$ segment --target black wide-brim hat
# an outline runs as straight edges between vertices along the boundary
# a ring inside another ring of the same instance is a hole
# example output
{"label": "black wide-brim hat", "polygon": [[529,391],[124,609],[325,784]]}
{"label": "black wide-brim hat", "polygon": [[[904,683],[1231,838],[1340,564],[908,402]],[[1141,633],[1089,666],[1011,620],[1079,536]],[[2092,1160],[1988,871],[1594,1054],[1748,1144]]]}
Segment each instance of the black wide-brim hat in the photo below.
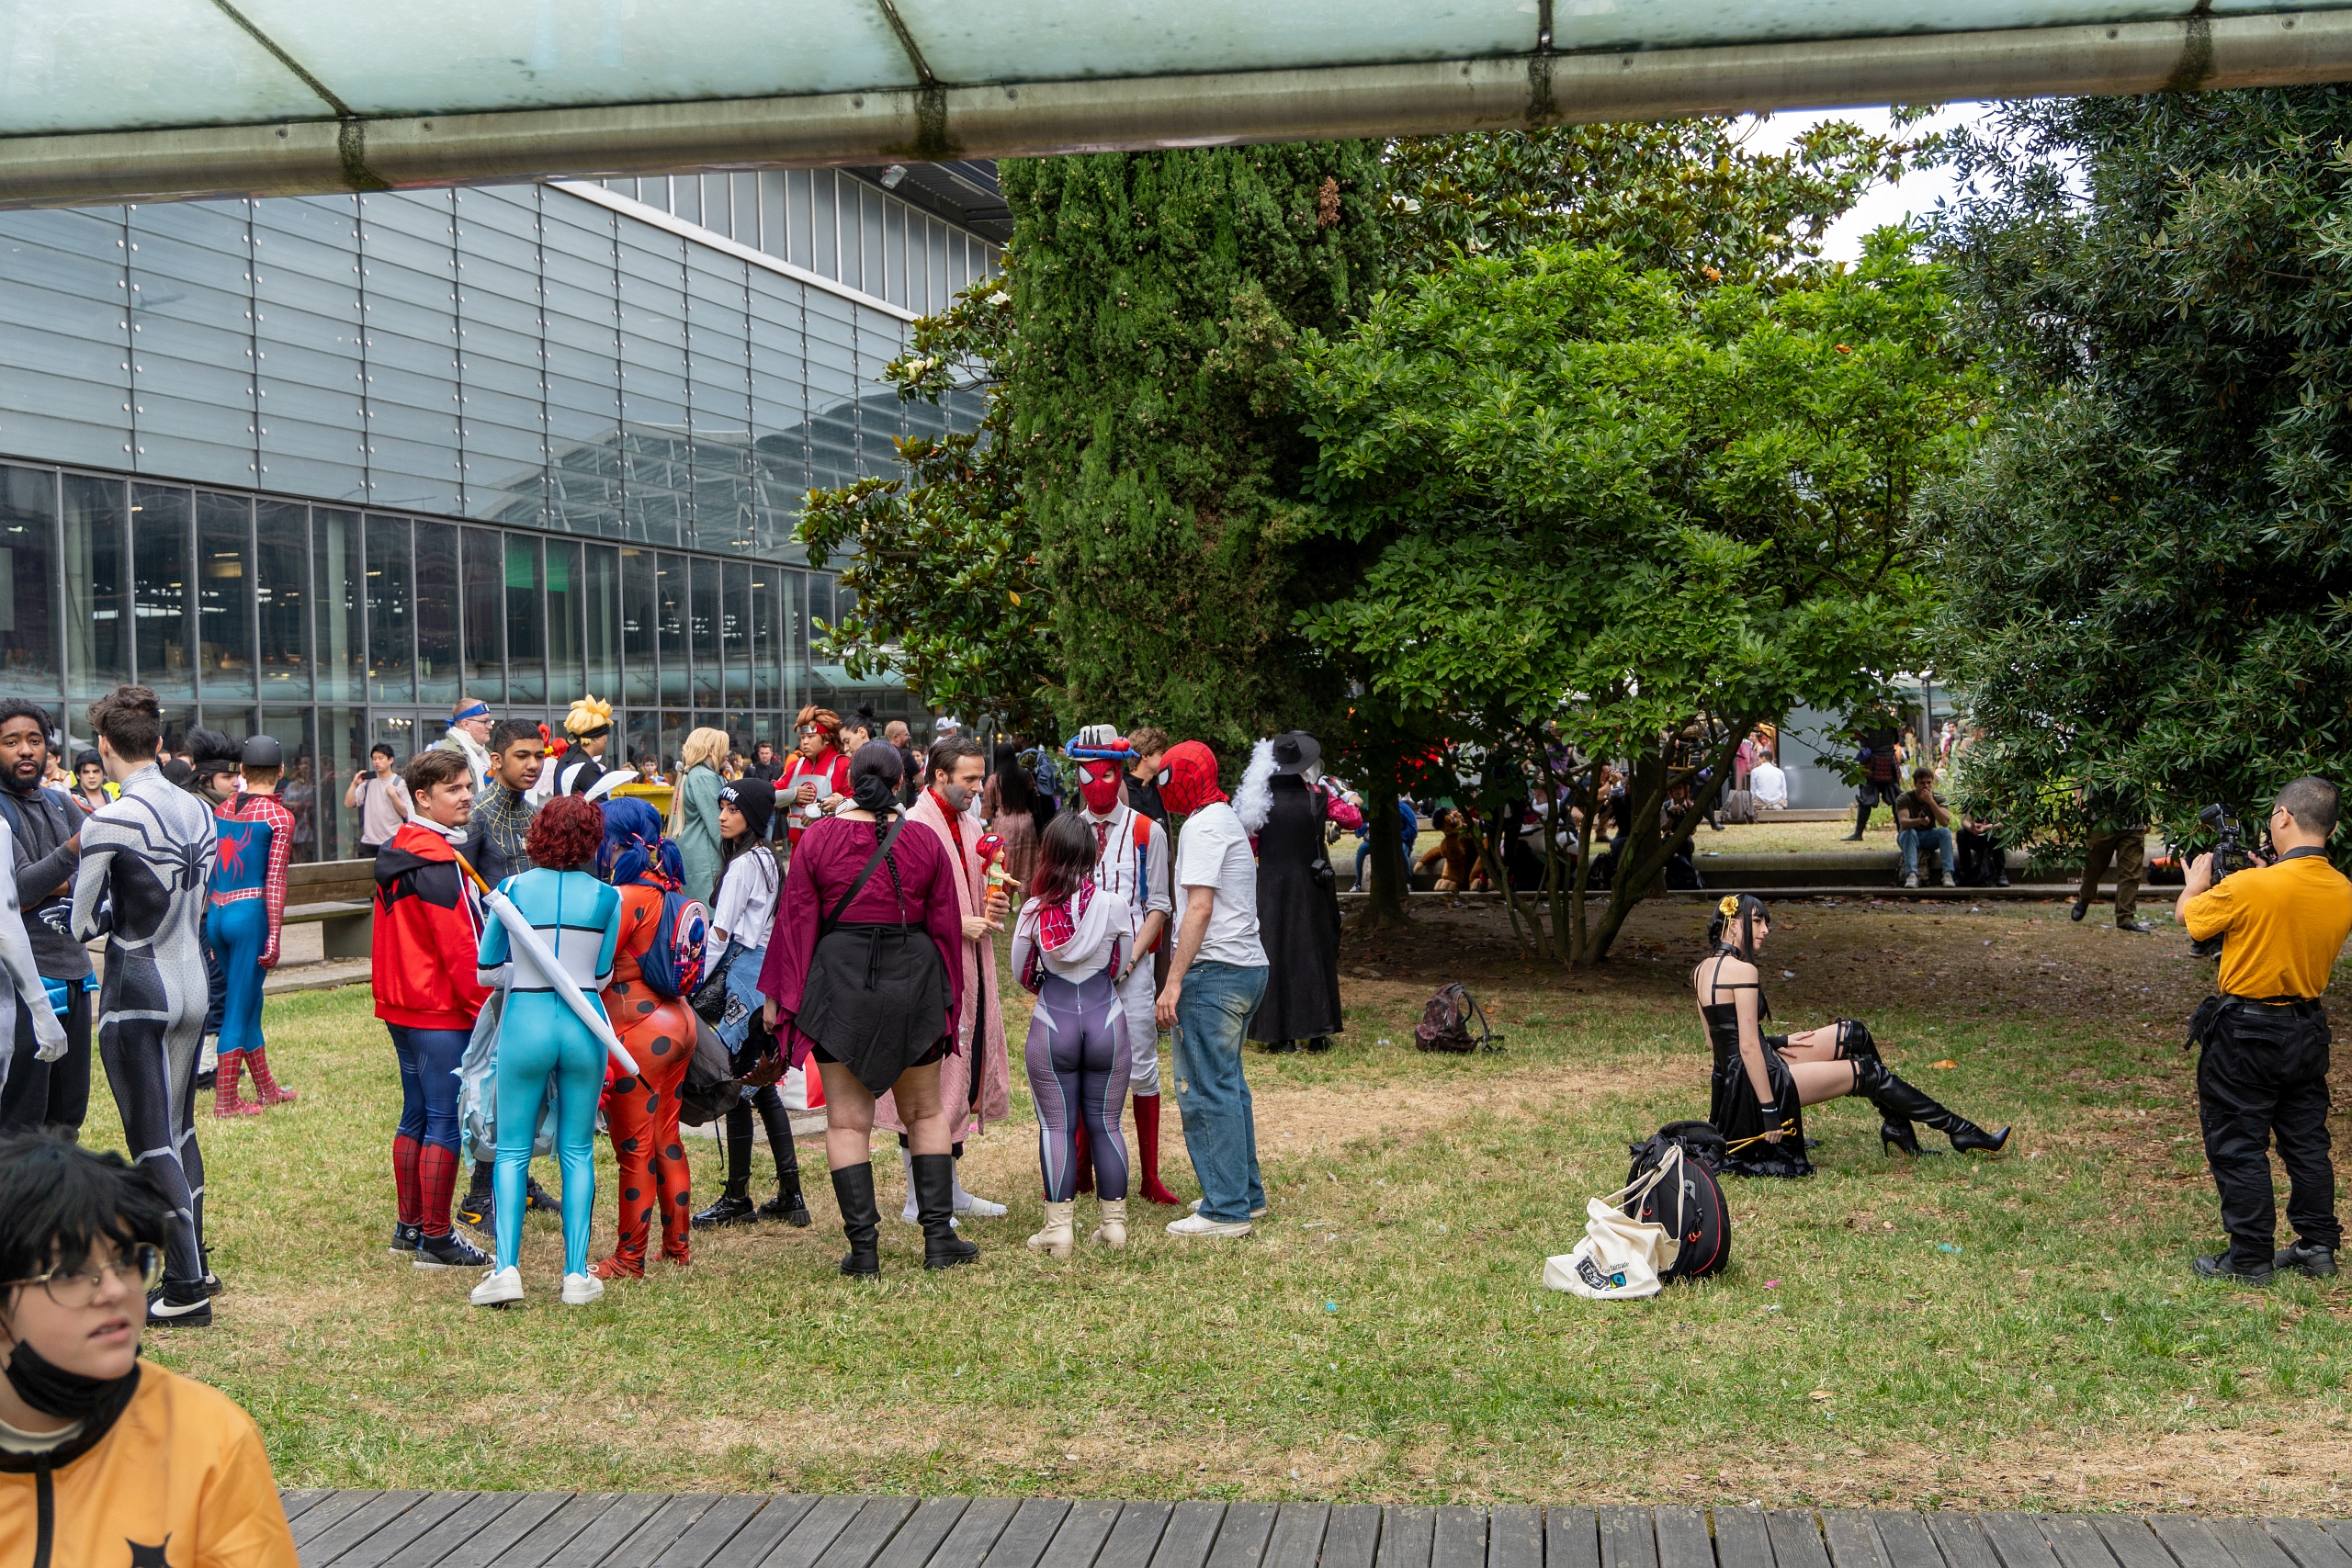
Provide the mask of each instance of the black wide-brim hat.
{"label": "black wide-brim hat", "polygon": [[1303,773],[1320,761],[1320,747],[1315,738],[1304,731],[1288,731],[1276,736],[1272,740],[1272,752],[1276,774],[1293,775]]}

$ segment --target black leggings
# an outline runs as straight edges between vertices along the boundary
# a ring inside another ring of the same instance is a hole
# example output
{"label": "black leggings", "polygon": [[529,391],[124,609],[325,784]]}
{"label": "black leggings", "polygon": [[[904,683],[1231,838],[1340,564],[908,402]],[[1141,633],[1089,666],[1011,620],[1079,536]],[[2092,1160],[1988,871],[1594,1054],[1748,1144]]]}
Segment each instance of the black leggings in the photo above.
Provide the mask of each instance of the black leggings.
{"label": "black leggings", "polygon": [[726,1197],[740,1199],[747,1198],[752,1138],[752,1114],[755,1109],[764,1128],[775,1162],[779,1189],[797,1190],[799,1178],[797,1155],[786,1110],[775,1085],[758,1088],[747,1100],[740,1100],[725,1113],[727,1156]]}

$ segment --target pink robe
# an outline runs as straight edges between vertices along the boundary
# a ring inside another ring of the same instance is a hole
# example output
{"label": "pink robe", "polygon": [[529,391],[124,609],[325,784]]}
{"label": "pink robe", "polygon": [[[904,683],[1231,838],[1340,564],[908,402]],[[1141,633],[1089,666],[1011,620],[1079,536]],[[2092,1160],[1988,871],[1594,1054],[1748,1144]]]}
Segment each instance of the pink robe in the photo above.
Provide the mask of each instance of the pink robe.
{"label": "pink robe", "polygon": [[[964,942],[956,1039],[969,1046],[978,1010],[984,1002],[987,1010],[978,1104],[972,1106],[972,1063],[969,1050],[947,1056],[941,1064],[940,1088],[953,1141],[960,1141],[983,1130],[988,1122],[1006,1120],[1010,1114],[1010,1073],[1001,1002],[996,977],[994,932],[979,940]],[[986,903],[986,876],[974,848],[985,829],[976,810],[967,808],[959,820],[963,842],[958,890],[965,917],[982,915]],[[908,831],[928,830],[953,859],[957,850],[945,814],[933,792],[924,789],[908,812]],[[876,1100],[876,1125],[892,1132],[905,1132],[891,1095],[886,1093]]]}

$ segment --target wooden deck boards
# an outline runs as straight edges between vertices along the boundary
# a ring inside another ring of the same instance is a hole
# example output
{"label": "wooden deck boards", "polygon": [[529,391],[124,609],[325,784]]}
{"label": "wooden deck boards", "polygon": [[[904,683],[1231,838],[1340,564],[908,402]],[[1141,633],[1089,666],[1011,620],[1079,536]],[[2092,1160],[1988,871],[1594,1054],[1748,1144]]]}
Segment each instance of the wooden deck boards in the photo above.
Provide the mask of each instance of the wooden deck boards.
{"label": "wooden deck boards", "polygon": [[1301,1503],[1145,1502],[779,1495],[443,1493],[306,1488],[281,1494],[304,1568],[2352,1568],[2352,1526],[2339,1521],[1942,1512],[1928,1514],[1680,1506],[1387,1506]]}

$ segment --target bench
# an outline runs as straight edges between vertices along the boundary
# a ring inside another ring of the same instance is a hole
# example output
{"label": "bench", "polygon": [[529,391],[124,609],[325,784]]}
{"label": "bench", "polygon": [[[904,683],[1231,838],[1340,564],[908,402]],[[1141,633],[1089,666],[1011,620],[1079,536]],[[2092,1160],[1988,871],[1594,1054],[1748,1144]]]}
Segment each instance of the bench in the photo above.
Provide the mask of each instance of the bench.
{"label": "bench", "polygon": [[371,955],[373,899],[359,899],[289,904],[283,909],[282,923],[288,926],[312,923],[321,925],[323,956],[328,961],[365,959]]}

